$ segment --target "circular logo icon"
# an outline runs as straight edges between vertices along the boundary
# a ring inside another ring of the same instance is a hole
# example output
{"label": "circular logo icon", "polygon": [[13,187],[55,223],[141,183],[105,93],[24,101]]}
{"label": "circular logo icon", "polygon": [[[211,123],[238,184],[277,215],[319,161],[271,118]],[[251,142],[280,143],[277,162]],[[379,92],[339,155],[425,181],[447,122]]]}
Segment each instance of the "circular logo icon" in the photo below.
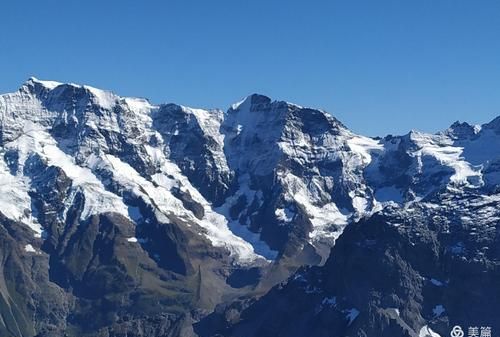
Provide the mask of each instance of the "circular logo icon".
{"label": "circular logo icon", "polygon": [[451,337],[462,337],[464,336],[464,332],[462,328],[461,327],[457,325],[458,326],[454,326],[451,331],[450,334]]}

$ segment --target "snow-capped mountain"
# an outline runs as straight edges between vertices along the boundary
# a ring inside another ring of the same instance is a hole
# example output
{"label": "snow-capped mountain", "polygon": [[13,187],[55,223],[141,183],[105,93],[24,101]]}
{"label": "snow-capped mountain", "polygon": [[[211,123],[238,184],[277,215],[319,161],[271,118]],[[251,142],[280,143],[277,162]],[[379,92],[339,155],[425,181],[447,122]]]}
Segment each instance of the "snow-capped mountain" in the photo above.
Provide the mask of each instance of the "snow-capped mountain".
{"label": "snow-capped mountain", "polygon": [[[26,166],[35,157],[48,166],[60,168],[72,181],[72,193],[81,193],[84,200],[81,221],[95,214],[114,212],[132,221],[142,210],[133,208],[137,198],[153,207],[157,216],[165,221],[174,216],[194,225],[214,246],[226,248],[238,263],[246,264],[265,259],[272,260],[284,251],[288,236],[298,225],[301,244],[312,245],[319,241],[331,245],[349,220],[371,210],[375,201],[364,181],[362,169],[371,162],[370,151],[383,150],[377,141],[351,133],[339,122],[324,112],[304,108],[284,102],[273,102],[265,96],[253,95],[232,106],[228,112],[193,109],[172,104],[155,106],[142,99],[125,98],[91,87],[29,79],[17,93],[2,96],[1,143],[5,153],[2,174],[15,188],[9,191],[18,201],[14,210],[8,198],[2,204],[3,213],[30,226],[40,238],[43,228],[36,217],[29,192],[33,187]],[[197,211],[189,208],[183,198],[188,198]],[[71,207],[71,198],[65,206]]]}
{"label": "snow-capped mountain", "polygon": [[[2,297],[0,330],[8,336],[60,336],[63,331],[69,335],[118,336],[173,336],[203,334],[222,329],[193,331],[193,321],[207,322],[206,315],[216,307],[243,297],[260,296],[282,281],[301,279],[300,273],[292,275],[299,267],[317,264],[323,279],[338,272],[339,257],[350,253],[336,247],[337,240],[345,241],[344,229],[378,221],[392,225],[392,218],[398,215],[408,232],[426,225],[435,235],[446,235],[446,228],[434,229],[421,214],[415,216],[412,209],[423,209],[449,221],[461,214],[461,224],[476,223],[498,234],[498,220],[494,212],[500,178],[500,117],[479,127],[457,122],[443,132],[432,135],[414,131],[406,135],[372,139],[354,133],[328,113],[254,94],[231,106],[227,111],[197,109],[171,104],[155,105],[144,99],[125,97],[88,86],[29,79],[18,91],[0,96],[0,216],[4,279],[0,286]],[[423,312],[412,307],[405,322],[413,332],[430,321]],[[369,310],[351,309],[347,326],[365,316]],[[283,290],[273,289],[262,301]],[[339,292],[334,284],[327,294]],[[103,313],[89,322],[95,311]],[[406,234],[393,240],[406,241]],[[241,333],[237,324],[231,333]],[[498,245],[494,238],[485,244]],[[346,278],[334,282],[351,282]]]}

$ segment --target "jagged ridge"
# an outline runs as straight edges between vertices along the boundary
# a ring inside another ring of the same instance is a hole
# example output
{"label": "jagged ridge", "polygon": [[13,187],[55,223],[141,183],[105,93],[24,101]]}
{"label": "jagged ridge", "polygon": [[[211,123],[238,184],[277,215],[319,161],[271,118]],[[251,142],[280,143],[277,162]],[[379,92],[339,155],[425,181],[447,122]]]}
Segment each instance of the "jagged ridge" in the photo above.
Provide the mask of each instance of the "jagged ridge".
{"label": "jagged ridge", "polygon": [[[0,211],[7,247],[16,246],[17,266],[25,270],[29,259],[34,260],[44,287],[28,287],[33,294],[22,297],[41,299],[49,291],[62,292],[65,303],[55,303],[61,315],[51,323],[44,318],[24,325],[35,331],[60,331],[69,327],[92,333],[101,329],[132,329],[123,319],[143,322],[158,319],[165,323],[163,333],[173,333],[182,327],[171,322],[193,308],[210,310],[218,303],[228,301],[238,296],[260,294],[287,277],[302,265],[322,265],[347,225],[367,218],[389,207],[401,208],[443,194],[465,191],[488,195],[496,193],[500,182],[500,167],[498,118],[482,127],[457,122],[436,136],[414,131],[406,135],[374,139],[357,135],[328,113],[255,94],[230,107],[229,111],[196,109],[172,104],[154,105],[144,99],[122,97],[93,87],[38,80],[32,77],[17,92],[0,96]],[[103,319],[94,325],[85,326],[86,309],[102,305],[88,285],[102,287],[101,294],[117,307],[109,310],[120,319]],[[7,332],[12,336],[27,335],[18,328],[20,320],[31,321],[33,306],[14,302],[26,313],[3,316]],[[134,306],[148,303],[150,296],[166,299],[144,317],[132,312]],[[14,298],[20,291],[8,285],[2,289],[5,298]],[[110,285],[113,278],[118,278],[119,288]],[[75,319],[67,323],[67,316],[73,310]],[[163,312],[172,313],[173,317],[155,316]]]}

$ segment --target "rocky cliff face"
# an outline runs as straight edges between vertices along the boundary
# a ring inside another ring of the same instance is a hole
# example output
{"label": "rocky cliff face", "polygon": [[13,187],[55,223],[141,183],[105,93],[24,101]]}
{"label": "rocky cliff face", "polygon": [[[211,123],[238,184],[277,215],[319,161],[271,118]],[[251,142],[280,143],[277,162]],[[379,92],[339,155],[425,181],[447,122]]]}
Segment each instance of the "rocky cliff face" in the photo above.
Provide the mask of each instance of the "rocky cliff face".
{"label": "rocky cliff face", "polygon": [[498,326],[498,257],[498,209],[500,174],[500,133],[497,119],[480,127],[458,122],[436,136],[412,131],[408,135],[375,139],[354,134],[328,113],[253,94],[224,111],[194,109],[173,104],[154,105],[143,99],[121,97],[92,87],[30,79],[15,93],[0,95],[0,254],[2,262],[0,284],[0,330],[4,336],[261,336],[318,336],[329,335],[364,336],[423,336],[446,332],[453,323]]}
{"label": "rocky cliff face", "polygon": [[461,192],[448,190],[403,208],[390,206],[371,216],[348,226],[333,248],[330,257],[324,266],[301,269],[290,279],[275,287],[259,300],[242,298],[228,305],[220,305],[216,311],[197,324],[196,329],[201,336],[327,336],[335,335],[344,336],[447,336],[454,325],[460,325],[466,331],[469,326],[490,327],[494,332],[500,329],[498,314],[500,291],[497,280],[500,272],[498,223],[500,211],[500,195],[478,195],[476,191]]}

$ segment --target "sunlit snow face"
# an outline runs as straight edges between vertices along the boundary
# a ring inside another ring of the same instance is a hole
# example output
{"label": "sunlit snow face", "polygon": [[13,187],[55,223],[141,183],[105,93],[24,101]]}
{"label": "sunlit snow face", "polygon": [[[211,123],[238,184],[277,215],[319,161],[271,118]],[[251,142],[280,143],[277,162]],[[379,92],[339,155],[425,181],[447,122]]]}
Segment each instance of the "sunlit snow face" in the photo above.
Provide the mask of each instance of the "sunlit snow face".
{"label": "sunlit snow face", "polygon": [[[39,238],[43,231],[32,208],[30,195],[31,181],[22,171],[29,155],[37,154],[46,165],[60,168],[71,181],[74,195],[77,191],[85,197],[81,219],[105,212],[117,213],[133,222],[138,220],[123,197],[125,192],[144,200],[166,221],[174,215],[199,228],[201,233],[215,246],[227,248],[233,257],[243,264],[275,259],[279,253],[262,240],[260,230],[271,222],[284,229],[291,228],[304,216],[310,224],[307,240],[313,245],[319,243],[333,245],[345,226],[390,204],[399,205],[422,198],[440,188],[477,188],[499,183],[498,154],[494,145],[500,142],[500,137],[492,126],[477,128],[464,126],[465,130],[434,135],[412,132],[406,136],[387,139],[374,139],[354,134],[327,113],[283,102],[273,102],[265,96],[253,95],[233,106],[227,113],[217,110],[205,110],[173,105],[172,114],[165,117],[167,106],[154,106],[144,99],[124,98],[96,88],[31,79],[19,92],[0,96],[3,150],[12,152],[17,162],[13,171],[7,154],[0,161],[0,211],[8,217],[26,223]],[[218,174],[225,177],[223,189],[230,192],[217,207],[188,176],[186,170],[202,174]],[[185,144],[176,151],[190,151],[187,146],[200,147],[204,152],[186,160],[189,165],[182,166],[171,157],[186,158],[187,153],[172,153],[171,140],[182,141],[191,133],[196,133],[199,144]],[[203,217],[198,218],[171,192],[173,188],[187,191],[203,209]],[[383,172],[384,167],[402,153],[409,162],[405,167],[392,167],[393,171],[402,174],[397,177]],[[255,220],[267,207],[267,202],[272,202],[271,221]],[[70,128],[69,133],[56,134],[52,129],[57,123]],[[240,199],[245,199],[246,203],[236,216],[231,215]],[[266,198],[269,191],[277,191],[272,200]],[[144,166],[154,173],[144,173]],[[203,171],[198,171],[201,164],[206,165]]]}

